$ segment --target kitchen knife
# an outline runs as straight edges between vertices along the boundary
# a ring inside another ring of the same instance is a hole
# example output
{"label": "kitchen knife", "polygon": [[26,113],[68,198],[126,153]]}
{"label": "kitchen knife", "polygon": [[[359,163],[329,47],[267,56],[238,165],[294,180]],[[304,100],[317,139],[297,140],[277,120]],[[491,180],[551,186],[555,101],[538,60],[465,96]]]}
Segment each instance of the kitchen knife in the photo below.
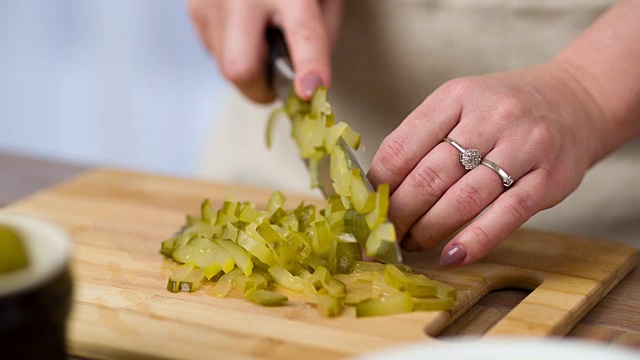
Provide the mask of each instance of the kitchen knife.
{"label": "kitchen knife", "polygon": [[[268,81],[279,99],[285,102],[292,89],[295,75],[289,59],[288,51],[284,37],[280,29],[273,27],[268,27],[266,35],[269,46],[267,69]],[[336,194],[332,184],[332,180],[330,176],[330,165],[329,156],[325,156],[318,164],[318,184],[321,191],[326,198]],[[352,168],[358,168],[363,175],[362,178],[367,189],[371,193],[376,192],[356,157],[352,148],[341,137],[336,144],[341,147],[347,157],[347,161],[350,162]],[[389,247],[384,256],[380,256],[376,259],[387,263],[398,263],[402,262],[402,256],[397,240],[392,247]],[[309,166],[309,162],[305,160],[305,165]]]}

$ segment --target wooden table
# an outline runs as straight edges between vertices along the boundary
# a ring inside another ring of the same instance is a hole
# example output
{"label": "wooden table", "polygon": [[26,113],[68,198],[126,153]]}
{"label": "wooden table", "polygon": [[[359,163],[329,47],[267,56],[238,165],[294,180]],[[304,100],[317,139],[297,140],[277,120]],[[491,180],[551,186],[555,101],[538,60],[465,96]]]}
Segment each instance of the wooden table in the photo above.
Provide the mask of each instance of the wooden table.
{"label": "wooden table", "polygon": [[[575,326],[567,336],[633,347],[640,350],[640,260],[635,269]],[[83,171],[87,167],[0,152],[0,207],[66,179]],[[472,335],[482,334],[501,319],[506,313],[527,296],[528,292],[520,290],[507,289],[492,292],[486,296],[469,311],[441,334],[441,336]]]}

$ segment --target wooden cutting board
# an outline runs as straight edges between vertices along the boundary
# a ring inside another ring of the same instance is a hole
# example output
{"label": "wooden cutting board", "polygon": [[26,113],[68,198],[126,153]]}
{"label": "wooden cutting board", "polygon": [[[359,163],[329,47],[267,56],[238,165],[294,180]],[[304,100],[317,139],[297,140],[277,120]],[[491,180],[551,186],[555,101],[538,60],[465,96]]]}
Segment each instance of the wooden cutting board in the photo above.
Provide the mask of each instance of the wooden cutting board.
{"label": "wooden cutting board", "polygon": [[[212,286],[205,285],[195,293],[170,293],[165,288],[167,279],[177,265],[159,254],[160,243],[181,227],[186,213],[196,214],[203,199],[208,196],[217,207],[226,199],[245,200],[264,206],[271,191],[113,170],[94,170],[7,207],[3,211],[45,218],[64,226],[76,241],[72,269],[75,280],[74,306],[69,329],[70,351],[73,355],[102,358],[156,357],[161,358],[336,358],[417,341],[438,341],[431,338],[445,328],[491,290],[508,287],[536,289],[489,331],[488,335],[519,335],[540,336],[565,334],[633,268],[638,253],[631,247],[602,240],[522,230],[513,234],[483,261],[460,269],[440,269],[437,265],[437,252],[426,254],[406,254],[406,263],[430,277],[450,283],[460,289],[456,309],[451,312],[414,313],[374,318],[356,319],[352,308],[337,319],[321,318],[312,307],[295,301],[281,308],[263,308],[240,298],[218,299],[210,293]],[[293,207],[304,198],[289,195],[288,204]],[[321,199],[307,199],[307,202],[321,204]]]}

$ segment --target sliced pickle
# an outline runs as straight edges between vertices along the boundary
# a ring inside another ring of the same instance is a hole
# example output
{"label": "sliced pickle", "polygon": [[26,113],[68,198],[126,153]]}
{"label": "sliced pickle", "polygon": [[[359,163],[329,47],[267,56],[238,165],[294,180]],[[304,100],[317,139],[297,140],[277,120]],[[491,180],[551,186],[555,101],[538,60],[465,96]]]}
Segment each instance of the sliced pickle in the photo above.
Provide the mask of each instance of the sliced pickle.
{"label": "sliced pickle", "polygon": [[222,247],[232,258],[237,267],[241,269],[243,273],[247,276],[251,275],[253,267],[253,263],[245,250],[237,244],[229,240],[220,239],[215,242]]}
{"label": "sliced pickle", "polygon": [[455,306],[455,300],[452,298],[441,298],[434,297],[430,298],[413,298],[413,311],[440,311],[453,310]]}
{"label": "sliced pickle", "polygon": [[395,266],[391,264],[387,264],[384,272],[384,276],[386,283],[398,290],[407,292],[413,296],[422,298],[423,297],[435,296],[439,293],[436,284],[432,281],[428,279],[423,275],[415,274],[410,274],[408,275],[404,273]]}
{"label": "sliced pickle", "polygon": [[316,293],[315,296],[315,300],[316,308],[319,314],[326,317],[332,317],[337,316],[341,313],[343,306],[343,301],[339,298],[323,293]]}
{"label": "sliced pickle", "polygon": [[313,287],[310,282],[306,280],[299,276],[295,276],[285,269],[278,265],[274,265],[268,269],[269,274],[271,275],[275,283],[285,288],[301,294],[302,294],[308,291],[314,291]]}
{"label": "sliced pickle", "polygon": [[396,294],[383,297],[369,299],[356,304],[356,313],[358,317],[379,316],[411,312],[413,308],[413,302],[411,296],[407,293],[401,292]]}
{"label": "sliced pickle", "polygon": [[215,296],[220,297],[226,297],[231,291],[233,287],[233,281],[237,276],[241,276],[242,272],[239,268],[235,268],[235,269],[221,276],[214,287],[213,286],[212,292]]}
{"label": "sliced pickle", "polygon": [[288,297],[282,294],[262,289],[251,289],[246,294],[246,298],[255,303],[265,306],[282,306],[288,301]]}
{"label": "sliced pickle", "polygon": [[0,275],[23,269],[29,266],[29,259],[22,238],[13,229],[8,226],[2,225],[0,223]]}
{"label": "sliced pickle", "polygon": [[192,292],[198,289],[202,284],[202,280],[204,279],[204,275],[201,269],[193,266],[190,262],[179,267],[174,274],[168,279],[167,289],[172,292],[178,292],[183,291]]}
{"label": "sliced pickle", "polygon": [[[227,297],[234,288],[244,293],[248,300],[264,306],[280,306],[288,301],[287,297],[274,290],[276,286],[297,293],[302,300],[313,304],[322,316],[341,316],[344,306],[354,306],[358,317],[387,315],[415,311],[443,311],[455,308],[456,288],[413,272],[406,264],[396,264],[396,237],[394,225],[387,220],[389,205],[389,186],[381,183],[375,192],[369,192],[362,172],[353,166],[351,158],[345,151],[345,145],[355,149],[360,146],[361,138],[347,123],[337,122],[326,97],[326,87],[317,90],[310,101],[302,101],[292,92],[283,108],[272,113],[267,129],[267,145],[271,148],[273,128],[278,118],[286,116],[291,120],[293,137],[303,158],[308,159],[313,187],[317,186],[320,162],[328,159],[331,181],[336,194],[329,197],[324,208],[302,203],[290,210],[286,208],[286,197],[280,192],[273,192],[263,210],[248,202],[226,201],[216,210],[208,199],[201,204],[199,216],[187,216],[186,223],[177,234],[161,243],[161,253],[183,264],[169,279],[167,287],[170,291],[193,291],[201,286],[203,278],[216,279],[212,292],[216,297]],[[363,250],[366,254],[389,264],[362,261]]]}

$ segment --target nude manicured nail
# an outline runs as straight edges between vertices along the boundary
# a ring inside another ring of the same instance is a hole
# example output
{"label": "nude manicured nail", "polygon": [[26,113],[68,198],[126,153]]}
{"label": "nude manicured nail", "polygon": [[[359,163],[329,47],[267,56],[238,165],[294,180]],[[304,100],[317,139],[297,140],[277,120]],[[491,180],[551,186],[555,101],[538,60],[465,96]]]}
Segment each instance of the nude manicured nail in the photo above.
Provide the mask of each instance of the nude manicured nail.
{"label": "nude manicured nail", "polygon": [[440,261],[440,265],[447,267],[452,266],[456,266],[461,264],[466,257],[466,251],[464,247],[460,244],[456,244],[448,250],[441,255]]}
{"label": "nude manicured nail", "polygon": [[310,98],[318,87],[322,85],[322,81],[318,75],[314,74],[310,74],[303,78],[302,83],[302,87],[303,95]]}
{"label": "nude manicured nail", "polygon": [[401,246],[405,251],[412,252],[422,251],[422,247],[419,242],[409,235],[407,235],[404,239],[401,244]]}

